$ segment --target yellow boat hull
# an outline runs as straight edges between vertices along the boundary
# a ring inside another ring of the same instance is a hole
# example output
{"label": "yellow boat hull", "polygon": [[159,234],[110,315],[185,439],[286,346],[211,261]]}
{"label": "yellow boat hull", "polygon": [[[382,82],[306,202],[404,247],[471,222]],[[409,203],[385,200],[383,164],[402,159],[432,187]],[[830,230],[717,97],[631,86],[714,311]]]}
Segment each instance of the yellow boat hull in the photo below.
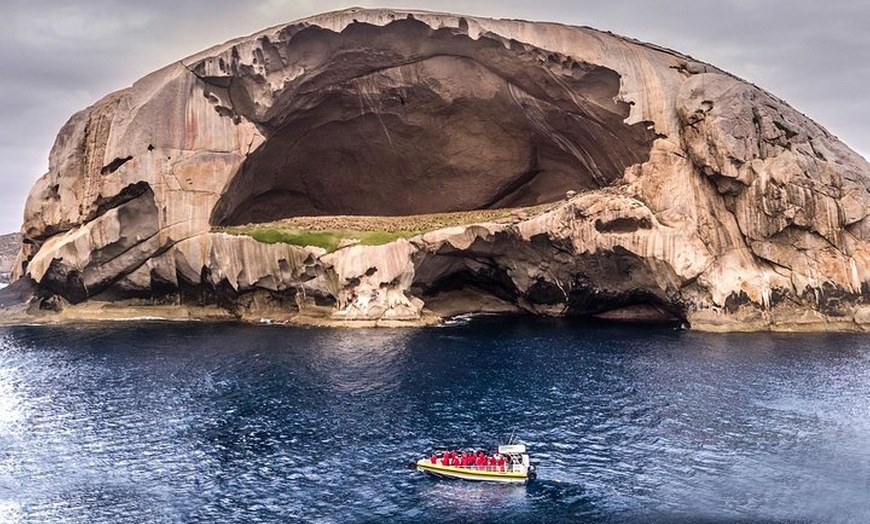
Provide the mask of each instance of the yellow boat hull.
{"label": "yellow boat hull", "polygon": [[430,459],[421,459],[416,462],[416,469],[440,478],[453,478],[465,480],[480,481],[486,481],[508,483],[523,483],[530,479],[528,472],[501,471],[490,471],[482,469],[479,470],[474,468],[442,465],[437,463],[433,464]]}

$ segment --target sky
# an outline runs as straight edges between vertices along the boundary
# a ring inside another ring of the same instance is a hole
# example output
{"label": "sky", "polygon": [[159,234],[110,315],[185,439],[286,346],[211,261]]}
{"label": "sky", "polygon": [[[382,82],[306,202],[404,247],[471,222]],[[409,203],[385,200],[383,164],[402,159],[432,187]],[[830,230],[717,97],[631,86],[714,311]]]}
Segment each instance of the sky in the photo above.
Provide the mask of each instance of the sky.
{"label": "sky", "polygon": [[310,15],[354,6],[420,9],[501,18],[514,18],[588,26],[668,47],[731,72],[775,94],[829,130],[866,158],[870,158],[870,105],[866,97],[870,81],[870,3],[865,0],[590,0],[478,0],[345,2],[330,0],[149,0],[143,3],[126,0],[2,0],[0,7],[0,229],[0,234],[20,230],[25,200],[34,182],[48,169],[48,154],[58,131],[72,114],[89,106],[108,93],[126,87],[152,71],[218,43]]}

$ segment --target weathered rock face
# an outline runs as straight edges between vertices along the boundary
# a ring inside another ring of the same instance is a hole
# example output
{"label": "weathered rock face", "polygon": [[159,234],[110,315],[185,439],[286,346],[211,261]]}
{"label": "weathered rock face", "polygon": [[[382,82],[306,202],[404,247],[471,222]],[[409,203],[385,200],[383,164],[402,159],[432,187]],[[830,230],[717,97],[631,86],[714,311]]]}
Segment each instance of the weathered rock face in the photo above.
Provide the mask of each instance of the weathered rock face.
{"label": "weathered rock face", "polygon": [[21,245],[21,235],[17,233],[9,233],[11,234],[0,235],[0,284],[4,284],[8,283]]}
{"label": "weathered rock face", "polygon": [[[352,9],[303,20],[220,45],[156,72],[73,116],[61,131],[50,156],[50,172],[37,182],[28,200],[17,276],[29,275],[44,295],[59,295],[72,302],[138,296],[215,302],[241,313],[262,309],[295,311],[313,302],[335,306],[334,318],[415,320],[425,306],[465,297],[444,311],[513,308],[537,313],[677,318],[708,329],[861,328],[870,318],[864,304],[868,278],[870,165],[822,128],[771,95],[728,74],[674,52],[586,28],[428,13]],[[349,246],[333,253],[212,232],[213,227],[309,215],[397,215],[521,206],[561,201],[546,211],[505,221],[450,228],[380,246]]]}

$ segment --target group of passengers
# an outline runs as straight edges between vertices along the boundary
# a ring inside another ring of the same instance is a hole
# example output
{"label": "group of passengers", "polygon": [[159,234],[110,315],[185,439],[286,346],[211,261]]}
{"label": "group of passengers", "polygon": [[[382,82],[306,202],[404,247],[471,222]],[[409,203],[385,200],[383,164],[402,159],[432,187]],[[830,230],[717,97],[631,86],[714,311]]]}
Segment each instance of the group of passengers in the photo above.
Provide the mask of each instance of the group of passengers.
{"label": "group of passengers", "polygon": [[440,458],[435,453],[431,457],[431,463],[449,466],[489,471],[506,471],[507,464],[505,456],[496,453],[492,455],[488,455],[484,451],[472,452],[463,451],[460,453],[454,450],[452,451],[445,451]]}

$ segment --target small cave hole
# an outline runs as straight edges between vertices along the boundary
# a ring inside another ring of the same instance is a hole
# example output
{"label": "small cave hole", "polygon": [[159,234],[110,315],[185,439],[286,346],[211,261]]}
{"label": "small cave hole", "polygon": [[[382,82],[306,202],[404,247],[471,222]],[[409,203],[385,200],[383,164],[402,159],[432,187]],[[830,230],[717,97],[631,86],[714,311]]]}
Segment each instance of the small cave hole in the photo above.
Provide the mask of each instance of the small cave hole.
{"label": "small cave hole", "polygon": [[128,156],[124,158],[116,158],[110,163],[103,167],[100,171],[102,175],[110,174],[115,172],[122,166],[126,163],[133,159],[133,156]]}
{"label": "small cave hole", "polygon": [[645,217],[639,219],[631,217],[620,217],[609,221],[596,220],[595,225],[596,230],[602,233],[632,233],[642,229],[651,229],[651,223],[649,219]]}

